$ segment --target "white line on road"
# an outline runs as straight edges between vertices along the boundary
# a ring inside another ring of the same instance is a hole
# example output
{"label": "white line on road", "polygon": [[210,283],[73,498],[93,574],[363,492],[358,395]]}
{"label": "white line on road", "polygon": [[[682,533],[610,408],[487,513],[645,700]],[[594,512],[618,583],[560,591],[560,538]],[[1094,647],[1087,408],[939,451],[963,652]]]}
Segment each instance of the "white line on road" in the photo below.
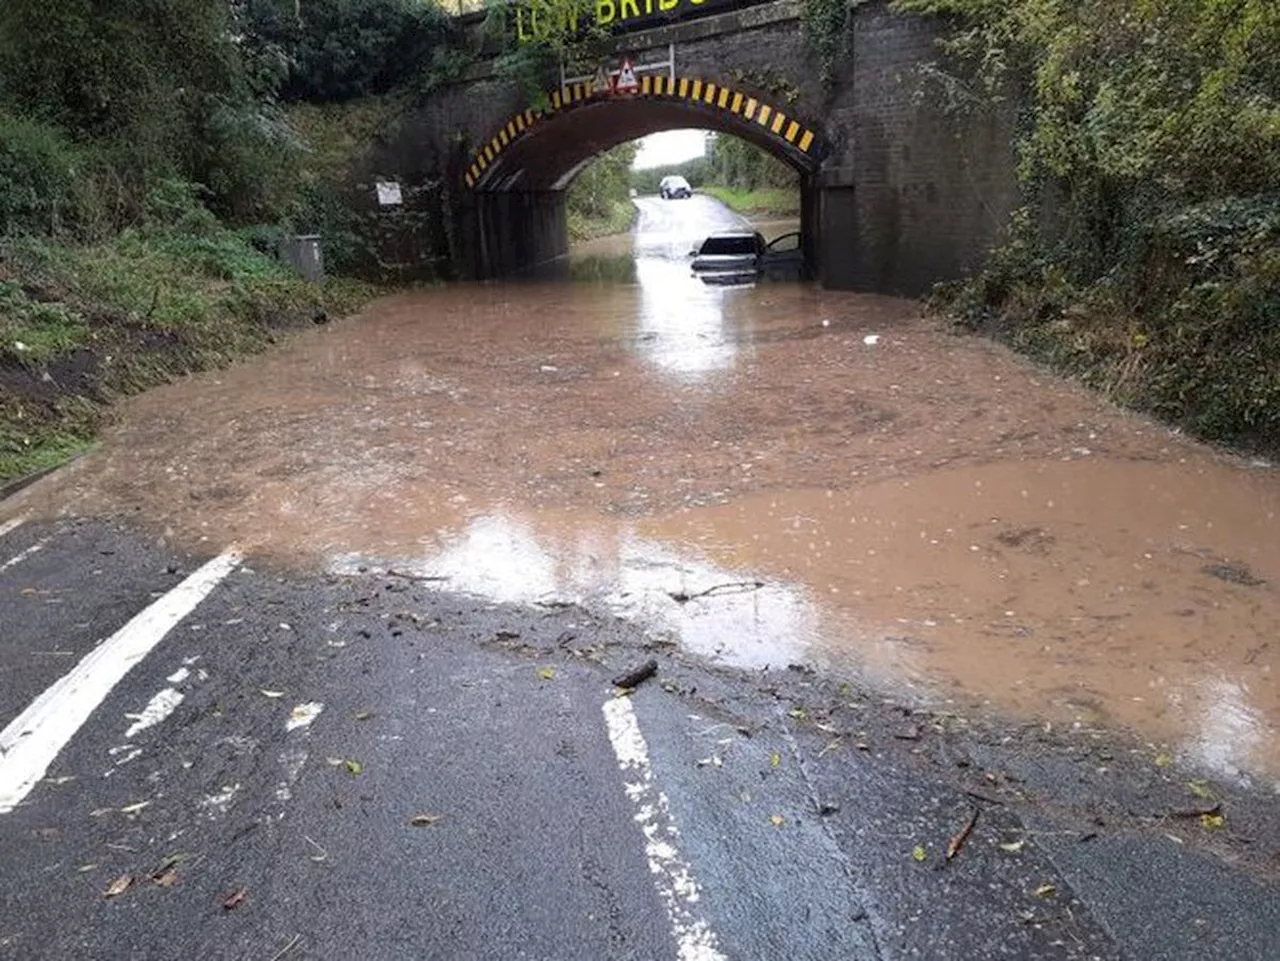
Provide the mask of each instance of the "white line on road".
{"label": "white line on road", "polygon": [[620,768],[625,776],[624,790],[636,808],[635,821],[641,826],[645,839],[645,852],[658,894],[666,910],[677,944],[679,961],[727,961],[718,948],[716,936],[696,909],[701,890],[678,847],[679,833],[669,810],[668,798],[655,786],[647,748],[629,697],[617,697],[606,702],[603,707],[608,734]]}
{"label": "white line on road", "polygon": [[21,552],[19,554],[0,564],[0,573],[3,573],[23,562],[31,556],[44,549],[47,544],[49,539],[45,538]]}
{"label": "white line on road", "polygon": [[7,535],[20,526],[25,522],[25,517],[17,517],[4,522],[0,522],[0,537]]}
{"label": "white line on road", "polygon": [[64,747],[114,687],[131,670],[241,562],[238,554],[231,552],[210,561],[140,613],[83,658],[72,671],[49,687],[0,733],[0,814],[9,812],[26,797]]}

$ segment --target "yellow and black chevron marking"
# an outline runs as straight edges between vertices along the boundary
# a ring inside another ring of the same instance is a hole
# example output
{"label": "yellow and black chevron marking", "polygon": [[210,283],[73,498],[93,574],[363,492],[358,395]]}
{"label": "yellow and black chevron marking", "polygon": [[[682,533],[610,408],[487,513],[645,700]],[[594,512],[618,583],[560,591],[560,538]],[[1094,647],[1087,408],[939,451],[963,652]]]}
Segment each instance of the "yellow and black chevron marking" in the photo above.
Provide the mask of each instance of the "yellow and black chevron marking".
{"label": "yellow and black chevron marking", "polygon": [[[731,116],[739,124],[755,124],[763,128],[766,134],[788,149],[817,160],[820,147],[819,137],[813,130],[775,106],[743,93],[702,79],[659,75],[645,75],[640,78],[640,89],[636,97],[680,101],[698,104]],[[490,140],[477,151],[465,175],[466,186],[475,187],[500,155],[536,125],[555,114],[600,97],[589,83],[581,82],[551,92],[547,110],[527,110],[510,119]]]}

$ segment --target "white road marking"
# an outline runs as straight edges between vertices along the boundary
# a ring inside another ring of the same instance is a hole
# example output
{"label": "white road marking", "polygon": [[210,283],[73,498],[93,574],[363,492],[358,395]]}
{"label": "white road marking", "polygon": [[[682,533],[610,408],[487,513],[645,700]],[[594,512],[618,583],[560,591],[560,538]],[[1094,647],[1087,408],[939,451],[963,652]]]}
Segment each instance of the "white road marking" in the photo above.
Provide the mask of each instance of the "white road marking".
{"label": "white road marking", "polygon": [[17,517],[4,522],[0,522],[0,537],[7,535],[24,523],[26,519],[25,517]]}
{"label": "white road marking", "polygon": [[678,847],[679,832],[670,813],[668,799],[655,785],[647,748],[629,697],[617,697],[606,702],[603,707],[608,735],[621,770],[626,778],[623,789],[636,808],[635,820],[640,826],[645,838],[645,852],[658,894],[666,910],[677,944],[679,961],[726,961],[726,956],[719,951],[716,936],[697,910],[700,888]]}
{"label": "white road marking", "polygon": [[0,733],[0,814],[11,812],[43,777],[51,763],[119,681],[240,564],[241,557],[233,551],[213,559],[129,621],[126,625],[87,654],[74,669],[37,697],[26,709]]}
{"label": "white road marking", "polygon": [[3,573],[16,566],[35,554],[44,549],[49,539],[45,538],[16,555],[3,563],[0,563],[0,573]]}

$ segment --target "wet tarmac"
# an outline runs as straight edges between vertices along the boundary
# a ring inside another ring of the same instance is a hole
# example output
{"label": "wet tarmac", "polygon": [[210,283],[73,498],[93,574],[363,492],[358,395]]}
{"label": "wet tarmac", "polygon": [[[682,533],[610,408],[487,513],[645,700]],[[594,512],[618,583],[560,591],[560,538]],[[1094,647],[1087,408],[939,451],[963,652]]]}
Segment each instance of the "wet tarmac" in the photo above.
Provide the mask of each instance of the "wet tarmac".
{"label": "wet tarmac", "polygon": [[804,284],[710,287],[691,277],[687,253],[704,233],[733,224],[733,216],[706,199],[644,202],[637,237],[588,246],[562,269],[568,278],[421,290],[381,300],[362,316],[296,337],[272,354],[130,400],[99,450],[5,505],[8,513],[138,517],[178,544],[238,545],[281,564],[336,572],[388,567],[500,602],[577,602],[629,616],[654,634],[726,663],[750,666],[808,663],[870,682],[894,696],[1057,723],[1130,728],[1190,763],[1240,780],[1280,780],[1280,692],[1275,675],[1280,619],[1280,480],[1271,469],[1194,445],[1155,422],[1121,412],[987,341],[953,334],[908,300],[821,291]]}

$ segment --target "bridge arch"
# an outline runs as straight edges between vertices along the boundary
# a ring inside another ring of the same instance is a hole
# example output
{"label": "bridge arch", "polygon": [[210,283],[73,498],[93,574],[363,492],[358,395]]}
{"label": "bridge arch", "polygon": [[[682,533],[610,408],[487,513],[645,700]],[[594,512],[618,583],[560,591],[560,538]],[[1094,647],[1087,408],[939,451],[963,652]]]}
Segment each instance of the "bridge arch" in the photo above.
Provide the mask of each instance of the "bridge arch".
{"label": "bridge arch", "polygon": [[819,130],[786,107],[729,85],[697,77],[646,74],[639,78],[639,89],[632,95],[597,94],[590,82],[573,82],[550,92],[544,109],[528,109],[509,118],[473,155],[464,175],[466,186],[476,191],[559,191],[597,155],[615,146],[661,130],[694,127],[734,135],[785,161],[803,176],[817,172],[827,148]]}

